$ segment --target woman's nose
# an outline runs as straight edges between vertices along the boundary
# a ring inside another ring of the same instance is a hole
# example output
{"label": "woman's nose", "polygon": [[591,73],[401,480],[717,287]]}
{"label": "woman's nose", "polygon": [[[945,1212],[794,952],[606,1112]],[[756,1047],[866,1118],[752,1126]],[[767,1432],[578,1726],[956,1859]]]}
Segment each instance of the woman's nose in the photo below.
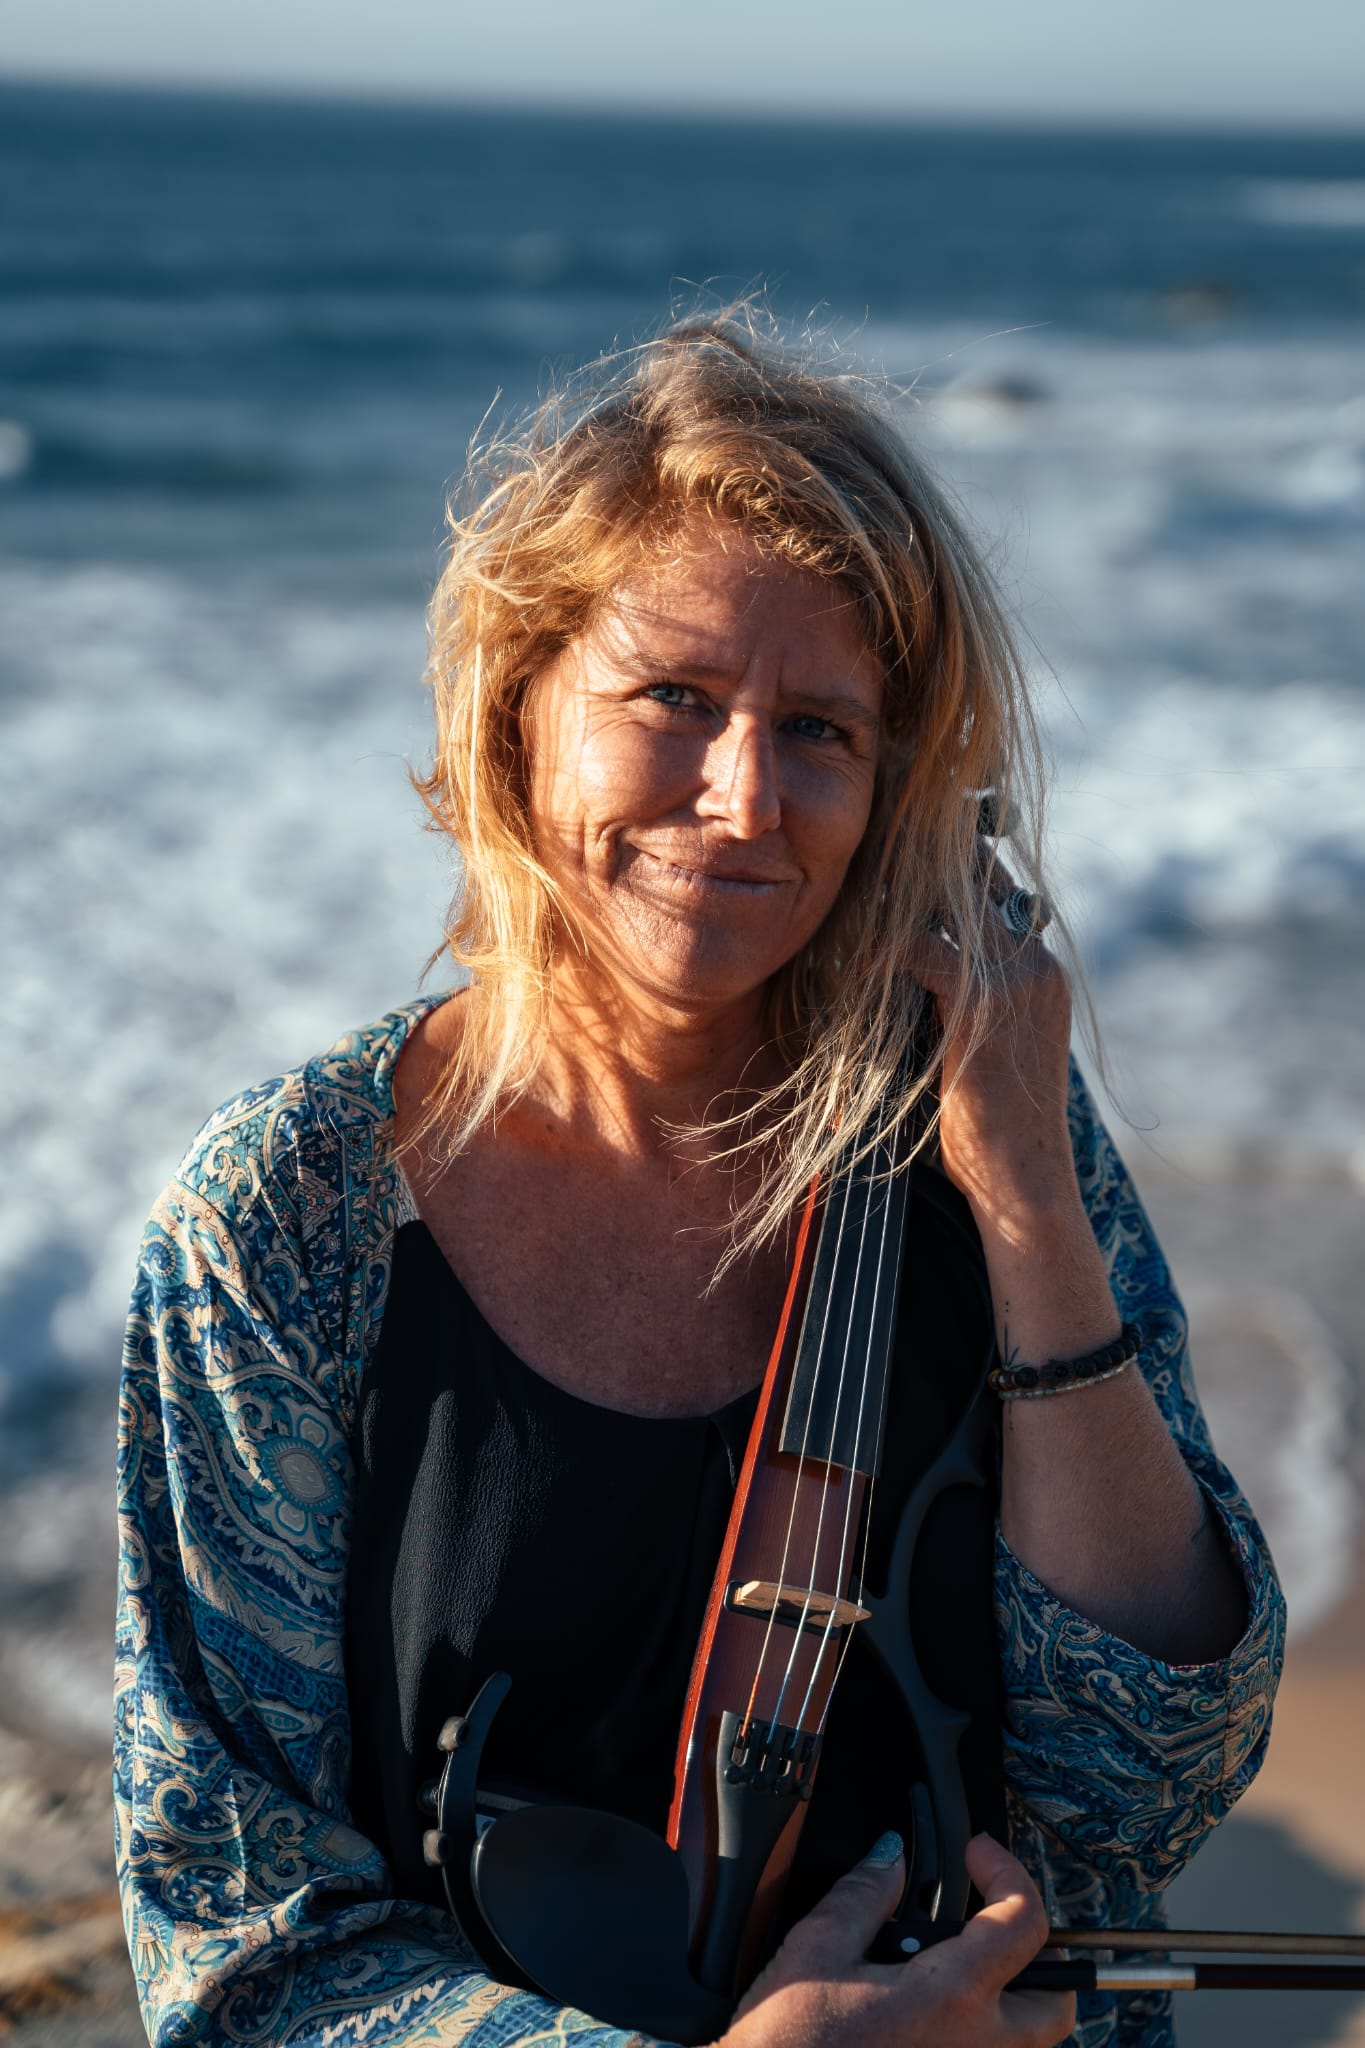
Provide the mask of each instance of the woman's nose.
{"label": "woman's nose", "polygon": [[720,734],[708,746],[705,765],[706,786],[699,806],[704,815],[722,818],[739,838],[756,838],[776,828],[782,817],[773,734],[766,718],[733,714]]}

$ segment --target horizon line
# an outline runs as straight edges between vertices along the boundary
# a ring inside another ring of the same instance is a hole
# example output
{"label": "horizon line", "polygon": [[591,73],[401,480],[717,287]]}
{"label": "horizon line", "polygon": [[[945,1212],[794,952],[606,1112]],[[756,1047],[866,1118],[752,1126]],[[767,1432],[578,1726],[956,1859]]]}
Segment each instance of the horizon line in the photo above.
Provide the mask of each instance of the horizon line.
{"label": "horizon line", "polygon": [[722,124],[744,119],[767,127],[808,120],[827,127],[908,125],[957,130],[991,127],[1028,133],[1066,131],[1080,135],[1147,133],[1228,137],[1264,135],[1332,140],[1365,139],[1365,119],[1306,110],[1272,114],[1262,110],[1124,108],[1102,113],[1066,106],[1024,108],[987,103],[953,106],[923,102],[835,104],[791,96],[780,109],[728,97],[721,105],[683,96],[651,96],[626,87],[618,94],[579,95],[533,90],[514,95],[501,88],[434,89],[420,85],[297,81],[240,77],[223,82],[188,76],[139,77],[13,69],[0,62],[0,91],[207,100],[222,103],[262,100],[287,107],[349,106],[385,110],[457,111],[628,120],[633,116]]}

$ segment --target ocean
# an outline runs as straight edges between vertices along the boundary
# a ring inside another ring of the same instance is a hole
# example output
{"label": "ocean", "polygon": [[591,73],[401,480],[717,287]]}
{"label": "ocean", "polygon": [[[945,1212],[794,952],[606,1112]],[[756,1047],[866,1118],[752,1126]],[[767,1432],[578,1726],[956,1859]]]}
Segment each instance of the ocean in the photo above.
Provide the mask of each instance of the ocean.
{"label": "ocean", "polygon": [[[33,1587],[73,1564],[106,1497],[108,1403],[120,1316],[141,1218],[200,1120],[235,1089],[295,1061],[415,990],[454,877],[406,782],[426,745],[423,606],[439,559],[443,502],[481,419],[514,415],[561,369],[652,332],[674,310],[762,288],[779,317],[833,336],[902,389],[905,424],[965,504],[1031,649],[1056,771],[1053,871],[1089,969],[1117,1088],[1120,1141],[1158,1174],[1284,1177],[1333,1215],[1365,1188],[1365,137],[1014,130],[316,103],[4,87],[0,99],[0,680],[5,1068],[0,1115],[0,1485],[26,1500]],[[1282,1491],[1318,1503],[1296,1538],[1307,1560],[1332,1491],[1359,1363],[1321,1313],[1327,1349],[1289,1421],[1319,1447]]]}

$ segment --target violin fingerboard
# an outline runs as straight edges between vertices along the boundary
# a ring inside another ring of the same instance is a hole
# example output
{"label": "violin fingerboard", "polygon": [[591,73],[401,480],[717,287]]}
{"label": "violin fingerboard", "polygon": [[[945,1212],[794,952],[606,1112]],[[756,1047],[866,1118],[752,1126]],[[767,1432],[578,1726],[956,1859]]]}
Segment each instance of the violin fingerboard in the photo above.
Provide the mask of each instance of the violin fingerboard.
{"label": "violin fingerboard", "polygon": [[911,1169],[891,1173],[896,1162],[887,1147],[879,1146],[873,1154],[837,1177],[825,1201],[779,1449],[782,1453],[876,1476],[890,1376]]}

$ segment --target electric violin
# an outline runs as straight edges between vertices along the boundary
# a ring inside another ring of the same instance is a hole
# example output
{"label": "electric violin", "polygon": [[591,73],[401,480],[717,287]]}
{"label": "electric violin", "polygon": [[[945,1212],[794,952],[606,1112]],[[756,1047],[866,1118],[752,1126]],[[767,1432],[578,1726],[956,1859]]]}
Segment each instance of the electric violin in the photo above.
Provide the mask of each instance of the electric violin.
{"label": "electric violin", "polygon": [[[959,1931],[973,1901],[964,1857],[973,1826],[961,1758],[968,1717],[927,1682],[910,1625],[912,1573],[934,1503],[956,1487],[995,1493],[996,1405],[984,1386],[990,1355],[937,1456],[908,1490],[875,1574],[867,1569],[872,1496],[883,1462],[908,1200],[925,1168],[911,1158],[916,1130],[904,1116],[869,1142],[853,1141],[827,1188],[812,1187],[801,1219],[787,1291],[705,1614],[680,1729],[666,1837],[610,1812],[508,1799],[480,1782],[482,1749],[511,1680],[493,1673],[467,1710],[441,1727],[441,1775],[426,1791],[425,1859],[440,1870],[450,1909],[492,1976],[533,1987],[604,2022],[690,2045],[715,2040],[766,1959],[814,1791],[834,1693],[856,1634],[902,1703],[915,1732],[918,1775],[908,1789],[908,1878],[900,1915],[879,1934],[870,1958],[900,1962]],[[1087,1954],[1033,1963],[1017,1988],[1117,1990],[1263,1986],[1365,1988],[1365,1937],[1251,1936],[1057,1928],[1050,1943]],[[1169,1965],[1096,1959],[1093,1953],[1226,1952],[1354,1957],[1353,1966],[1314,1962]]]}

